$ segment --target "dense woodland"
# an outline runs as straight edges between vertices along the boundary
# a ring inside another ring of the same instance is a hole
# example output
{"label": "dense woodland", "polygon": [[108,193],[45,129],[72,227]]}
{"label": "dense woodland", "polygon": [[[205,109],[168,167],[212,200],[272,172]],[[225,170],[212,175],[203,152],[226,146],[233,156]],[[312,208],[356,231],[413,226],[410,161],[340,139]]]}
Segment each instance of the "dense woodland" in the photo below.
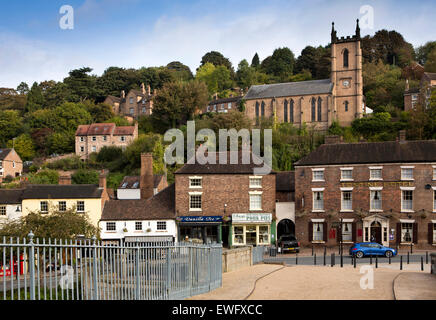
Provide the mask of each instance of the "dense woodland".
{"label": "dense woodland", "polygon": [[[172,173],[176,168],[165,168],[163,157],[165,145],[162,134],[168,129],[176,127],[186,131],[186,120],[196,120],[196,129],[209,128],[217,131],[222,128],[250,128],[253,124],[240,112],[235,111],[227,114],[205,114],[197,117],[195,112],[204,107],[215,93],[221,98],[241,93],[252,85],[258,84],[330,78],[330,46],[306,46],[298,57],[287,47],[279,48],[262,60],[256,52],[251,60],[242,60],[235,69],[230,60],[217,51],[205,53],[194,75],[188,66],[176,61],[160,67],[145,67],[138,69],[129,69],[110,67],[100,76],[94,75],[89,67],[70,71],[68,76],[61,82],[51,80],[30,84],[22,83],[16,88],[0,88],[0,147],[14,147],[24,161],[33,161],[27,168],[29,181],[35,183],[58,183],[58,170],[74,170],[73,183],[98,183],[97,170],[104,168],[110,169],[109,185],[114,188],[125,175],[139,174],[139,156],[141,152],[154,152],[155,172],[160,173],[167,169],[169,181],[173,179]],[[362,38],[364,90],[367,106],[375,111],[372,115],[354,121],[351,127],[343,128],[334,122],[328,133],[342,135],[348,142],[394,140],[399,129],[407,129],[408,139],[436,139],[436,92],[432,93],[430,104],[427,108],[422,101],[412,113],[404,112],[403,95],[407,78],[411,87],[418,87],[421,75],[412,67],[416,61],[424,66],[426,72],[436,72],[436,41],[429,42],[415,49],[399,32],[383,30]],[[75,156],[45,165],[43,159],[54,154],[72,153],[74,149],[74,134],[78,125],[96,122],[113,122],[119,125],[128,125],[128,121],[113,114],[111,107],[102,103],[108,95],[119,96],[122,90],[139,89],[142,82],[156,91],[152,116],[139,119],[140,138],[124,151],[117,148],[105,148],[98,154],[94,154],[88,162],[83,163]],[[314,131],[308,126],[298,129],[287,123],[274,126],[271,119],[265,119],[259,124],[263,128],[273,128],[273,162],[275,170],[292,170],[294,162],[307,154],[324,141],[324,135]],[[240,111],[245,108],[242,101]]]}

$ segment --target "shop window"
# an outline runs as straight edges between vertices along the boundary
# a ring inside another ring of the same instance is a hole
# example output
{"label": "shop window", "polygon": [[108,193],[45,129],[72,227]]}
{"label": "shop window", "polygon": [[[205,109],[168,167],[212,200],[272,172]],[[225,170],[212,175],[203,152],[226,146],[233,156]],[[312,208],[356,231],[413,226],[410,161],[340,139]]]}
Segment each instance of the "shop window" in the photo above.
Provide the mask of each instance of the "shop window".
{"label": "shop window", "polygon": [[244,228],[241,226],[235,226],[233,229],[234,235],[234,239],[233,243],[236,244],[244,244]]}
{"label": "shop window", "polygon": [[260,194],[250,194],[250,210],[262,210],[262,195]]}
{"label": "shop window", "polygon": [[66,211],[66,201],[59,201],[59,211],[64,212]]}
{"label": "shop window", "polygon": [[342,211],[351,211],[352,209],[352,191],[342,191],[342,195],[341,208]]}
{"label": "shop window", "polygon": [[268,244],[269,242],[269,226],[259,226],[259,244]]}
{"label": "shop window", "polygon": [[167,225],[166,221],[158,221],[157,224],[157,230],[160,231],[166,231],[167,229]]}
{"label": "shop window", "polygon": [[324,237],[323,236],[324,229],[323,231],[323,223],[313,223],[313,241],[323,241]]}
{"label": "shop window", "polygon": [[190,195],[190,210],[193,211],[201,211],[202,207],[202,195]]}
{"label": "shop window", "polygon": [[135,222],[135,231],[142,231],[142,222]]}
{"label": "shop window", "polygon": [[116,223],[114,222],[107,222],[106,225],[106,231],[116,231]]}
{"label": "shop window", "polygon": [[77,201],[77,212],[85,212],[85,202],[83,201]]}
{"label": "shop window", "polygon": [[41,201],[40,204],[40,209],[41,213],[47,213],[48,211],[48,202],[46,201]]}
{"label": "shop window", "polygon": [[401,168],[401,180],[413,180],[413,168]]}
{"label": "shop window", "polygon": [[413,223],[401,223],[401,242],[405,243],[409,243],[412,242],[413,238]]}
{"label": "shop window", "polygon": [[349,222],[342,224],[342,241],[349,242],[353,241],[352,240],[352,223],[347,223]]}
{"label": "shop window", "polygon": [[370,191],[370,210],[382,210],[382,197],[381,190],[372,190],[374,191]]}
{"label": "shop window", "polygon": [[245,238],[246,240],[246,245],[256,245],[257,231],[257,230],[256,226],[246,226]]}
{"label": "shop window", "polygon": [[413,209],[413,191],[411,190],[402,190],[401,209],[403,211],[412,211]]}
{"label": "shop window", "polygon": [[313,210],[324,210],[323,192],[324,191],[317,191],[313,192]]}

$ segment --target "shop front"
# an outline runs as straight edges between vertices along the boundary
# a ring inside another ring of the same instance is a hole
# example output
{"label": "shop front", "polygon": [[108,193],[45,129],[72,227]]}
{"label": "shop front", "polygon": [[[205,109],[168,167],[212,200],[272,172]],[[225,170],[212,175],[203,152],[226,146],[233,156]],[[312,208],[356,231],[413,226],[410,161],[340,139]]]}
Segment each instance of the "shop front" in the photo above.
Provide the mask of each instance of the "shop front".
{"label": "shop front", "polygon": [[229,240],[231,246],[237,246],[254,245],[252,246],[268,245],[271,243],[275,243],[275,224],[272,220],[272,214],[268,213],[238,213],[236,214],[232,214],[231,230]]}
{"label": "shop front", "polygon": [[178,229],[179,241],[191,242],[198,243],[221,243],[222,235],[222,216],[185,216],[177,218],[178,224]]}

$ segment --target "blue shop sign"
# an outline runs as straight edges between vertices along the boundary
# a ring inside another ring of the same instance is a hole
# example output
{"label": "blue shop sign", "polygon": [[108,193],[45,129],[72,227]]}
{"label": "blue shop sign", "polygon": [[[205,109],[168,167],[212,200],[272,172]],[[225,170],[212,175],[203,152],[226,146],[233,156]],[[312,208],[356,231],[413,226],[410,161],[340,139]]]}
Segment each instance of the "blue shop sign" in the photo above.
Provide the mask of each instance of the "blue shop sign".
{"label": "blue shop sign", "polygon": [[222,216],[181,216],[183,217],[178,217],[178,219],[180,222],[191,223],[211,223],[222,222]]}

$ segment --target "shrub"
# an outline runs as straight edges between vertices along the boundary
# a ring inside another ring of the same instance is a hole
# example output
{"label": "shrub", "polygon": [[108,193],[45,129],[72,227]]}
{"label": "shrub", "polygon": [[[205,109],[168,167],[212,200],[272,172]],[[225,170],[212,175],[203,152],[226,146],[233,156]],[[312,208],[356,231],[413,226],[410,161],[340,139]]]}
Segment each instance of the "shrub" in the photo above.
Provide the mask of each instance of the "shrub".
{"label": "shrub", "polygon": [[97,171],[84,169],[80,169],[74,173],[71,178],[72,178],[72,183],[75,184],[98,184],[99,182],[99,175]]}
{"label": "shrub", "polygon": [[96,157],[96,161],[101,163],[105,163],[115,161],[113,160],[117,159],[122,156],[122,149],[118,147],[112,146],[106,147],[105,145],[100,151],[97,155]]}

